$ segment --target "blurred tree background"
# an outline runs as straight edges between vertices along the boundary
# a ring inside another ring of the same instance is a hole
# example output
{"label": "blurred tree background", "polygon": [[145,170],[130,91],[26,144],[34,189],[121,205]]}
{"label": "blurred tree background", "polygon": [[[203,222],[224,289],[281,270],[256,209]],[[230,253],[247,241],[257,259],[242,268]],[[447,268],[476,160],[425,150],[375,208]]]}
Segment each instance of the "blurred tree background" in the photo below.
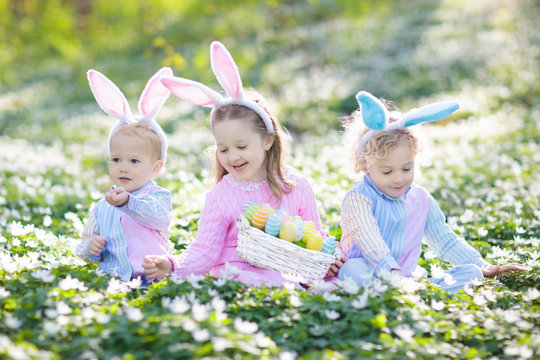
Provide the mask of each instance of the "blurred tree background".
{"label": "blurred tree background", "polygon": [[[137,97],[149,76],[162,66],[171,66],[176,75],[201,81],[214,88],[219,88],[210,68],[208,50],[211,41],[220,40],[229,48],[239,67],[245,86],[254,87],[267,97],[282,121],[295,135],[307,132],[323,134],[330,128],[339,129],[338,118],[356,109],[354,95],[360,88],[392,100],[405,110],[435,98],[482,93],[489,109],[501,107],[507,101],[517,102],[529,109],[538,109],[537,100],[539,94],[540,12],[537,0],[414,0],[410,1],[326,0],[113,0],[0,0],[0,133],[13,137],[23,136],[46,142],[58,139],[62,123],[85,112],[95,112],[96,108],[85,78],[86,69],[94,68],[104,73],[116,83],[131,101]],[[178,125],[177,115],[164,120],[166,132],[174,132]]]}

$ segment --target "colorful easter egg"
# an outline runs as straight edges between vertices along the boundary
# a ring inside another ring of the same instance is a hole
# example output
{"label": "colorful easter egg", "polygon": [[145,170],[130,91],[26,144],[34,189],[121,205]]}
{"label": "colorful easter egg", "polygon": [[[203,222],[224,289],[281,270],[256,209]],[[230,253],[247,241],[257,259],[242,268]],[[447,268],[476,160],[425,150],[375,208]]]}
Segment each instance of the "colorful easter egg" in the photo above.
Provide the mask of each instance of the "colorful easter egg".
{"label": "colorful easter egg", "polygon": [[280,214],[284,213],[287,214],[287,211],[285,209],[281,208],[279,209],[277,209],[275,210],[276,214]]}
{"label": "colorful easter egg", "polygon": [[296,230],[294,225],[292,222],[288,221],[289,222],[284,223],[281,228],[279,234],[279,238],[290,242],[294,241],[296,233],[295,232]]}
{"label": "colorful easter egg", "polygon": [[335,249],[336,241],[335,237],[331,235],[327,235],[329,236],[326,236],[323,242],[321,252],[332,255],[333,254]]}
{"label": "colorful easter egg", "polygon": [[277,236],[279,234],[281,226],[281,222],[279,217],[277,214],[273,214],[268,217],[268,218],[265,225],[264,230],[267,233],[273,236]]}
{"label": "colorful easter egg", "polygon": [[297,220],[299,221],[303,221],[302,217],[301,217],[297,215],[298,216],[292,216],[290,220],[291,221],[293,222]]}
{"label": "colorful easter egg", "polygon": [[317,232],[315,224],[313,221],[305,221],[304,224],[304,233],[302,239],[303,242],[306,243],[308,238],[315,234]]}
{"label": "colorful easter egg", "polygon": [[285,222],[286,222],[290,221],[290,216],[286,213],[279,213],[278,215],[280,219],[281,223],[282,226]]}
{"label": "colorful easter egg", "polygon": [[295,227],[296,231],[295,241],[301,241],[302,237],[303,239],[304,231],[304,222],[300,220],[295,220],[293,223]]}
{"label": "colorful easter egg", "polygon": [[243,203],[241,207],[241,213],[245,213],[246,211],[251,205],[256,204],[256,201],[254,199],[250,198]]}
{"label": "colorful easter egg", "polygon": [[268,207],[262,206],[253,214],[253,216],[251,222],[253,226],[259,229],[264,229],[265,225],[266,222],[270,214],[270,210]]}
{"label": "colorful easter egg", "polygon": [[246,218],[250,223],[252,222],[252,218],[255,212],[259,209],[260,205],[258,204],[253,204],[249,206],[244,213],[244,215]]}
{"label": "colorful easter egg", "polygon": [[309,249],[317,251],[320,251],[322,247],[323,240],[321,235],[317,232],[311,236],[307,239],[306,246]]}

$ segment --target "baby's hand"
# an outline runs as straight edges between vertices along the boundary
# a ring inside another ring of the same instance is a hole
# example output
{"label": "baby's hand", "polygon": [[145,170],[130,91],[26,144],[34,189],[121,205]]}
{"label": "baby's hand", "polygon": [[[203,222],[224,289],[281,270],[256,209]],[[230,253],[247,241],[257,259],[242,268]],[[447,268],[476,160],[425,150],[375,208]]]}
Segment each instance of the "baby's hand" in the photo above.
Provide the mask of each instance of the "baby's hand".
{"label": "baby's hand", "polygon": [[92,236],[87,248],[88,253],[93,256],[100,256],[101,253],[107,241],[107,239],[102,237],[96,236]]}
{"label": "baby's hand", "polygon": [[496,276],[507,272],[514,271],[524,271],[525,267],[521,264],[511,263],[512,264],[502,265],[491,265],[491,264],[483,266],[481,269],[484,276],[484,277],[488,278]]}
{"label": "baby's hand", "polygon": [[336,261],[331,265],[326,274],[326,276],[330,277],[334,277],[338,275],[339,271],[339,270],[348,259],[348,258],[345,252],[342,248],[340,242],[336,242],[336,246],[340,248],[342,254],[343,254],[340,259],[336,259]]}
{"label": "baby's hand", "polygon": [[172,265],[168,258],[164,256],[149,255],[145,257],[142,266],[144,270],[144,273],[148,279],[156,279],[160,280],[170,275],[172,269]]}
{"label": "baby's hand", "polygon": [[120,207],[126,205],[129,199],[129,193],[122,187],[115,187],[105,193],[105,198],[107,202],[111,205]]}

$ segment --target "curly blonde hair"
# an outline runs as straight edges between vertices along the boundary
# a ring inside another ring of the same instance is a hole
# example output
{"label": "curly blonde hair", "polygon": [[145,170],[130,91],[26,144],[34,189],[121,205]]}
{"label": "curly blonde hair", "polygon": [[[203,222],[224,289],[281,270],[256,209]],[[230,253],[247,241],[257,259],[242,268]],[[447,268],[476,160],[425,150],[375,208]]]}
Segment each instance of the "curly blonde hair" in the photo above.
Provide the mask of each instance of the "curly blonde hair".
{"label": "curly blonde hair", "polygon": [[[283,193],[290,193],[296,184],[286,176],[286,168],[284,159],[288,152],[290,147],[291,138],[287,131],[283,128],[274,115],[270,112],[267,104],[259,93],[251,90],[245,92],[245,95],[257,103],[266,111],[270,118],[275,129],[273,133],[268,133],[265,123],[259,115],[253,110],[243,105],[235,104],[228,104],[215,109],[213,124],[223,121],[240,119],[253,122],[255,131],[262,136],[273,136],[273,143],[266,155],[266,180],[273,194],[280,200]],[[220,164],[217,149],[213,149],[214,155],[214,170],[216,184],[229,172]]]}
{"label": "curly blonde hair", "polygon": [[[361,151],[358,151],[358,145],[361,139],[369,130],[358,117],[362,117],[360,111],[357,111],[346,119],[345,127],[350,156],[354,171],[357,173],[364,172],[367,167],[377,161],[385,159],[389,152],[392,151],[402,140],[406,140],[415,156],[421,149],[420,139],[411,128],[397,129],[386,131],[382,131],[373,136],[365,145]],[[390,113],[389,122],[391,123],[398,120],[396,112]]]}

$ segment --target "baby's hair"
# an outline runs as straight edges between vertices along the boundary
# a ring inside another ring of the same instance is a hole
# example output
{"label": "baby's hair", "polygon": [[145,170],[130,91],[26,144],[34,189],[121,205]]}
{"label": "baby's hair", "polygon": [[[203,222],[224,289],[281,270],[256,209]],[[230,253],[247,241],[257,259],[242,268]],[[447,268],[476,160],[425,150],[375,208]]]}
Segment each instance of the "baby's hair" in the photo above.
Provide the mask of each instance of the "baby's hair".
{"label": "baby's hair", "polygon": [[[360,152],[358,152],[358,145],[361,139],[369,130],[358,117],[361,116],[361,112],[357,110],[351,115],[345,118],[345,128],[348,139],[350,155],[354,171],[357,173],[363,172],[366,167],[376,161],[385,159],[389,152],[395,148],[402,140],[406,140],[415,156],[421,149],[420,139],[411,128],[396,129],[383,132],[375,135],[368,141]],[[394,111],[389,114],[389,123],[396,122],[399,118]]]}
{"label": "baby's hair", "polygon": [[[263,119],[253,110],[243,105],[235,104],[230,104],[221,106],[215,109],[213,124],[222,121],[240,119],[251,121],[256,132],[263,136],[269,136],[273,137],[273,144],[267,152],[266,161],[266,180],[273,194],[280,200],[283,193],[290,193],[295,184],[286,175],[286,171],[284,159],[288,152],[291,140],[290,136],[286,130],[281,126],[274,115],[270,112],[267,104],[263,97],[254,90],[249,90],[244,95],[254,101],[267,112],[275,130],[274,132],[269,133]],[[217,184],[227,173],[225,168],[219,162],[217,148],[215,154],[214,169]]]}
{"label": "baby's hair", "polygon": [[146,141],[150,144],[152,151],[151,155],[151,159],[155,161],[160,160],[164,160],[161,157],[161,142],[158,136],[152,128],[147,124],[138,122],[140,123],[128,123],[124,124],[115,131],[111,139],[114,139],[115,136],[121,133],[129,136],[138,137]]}

